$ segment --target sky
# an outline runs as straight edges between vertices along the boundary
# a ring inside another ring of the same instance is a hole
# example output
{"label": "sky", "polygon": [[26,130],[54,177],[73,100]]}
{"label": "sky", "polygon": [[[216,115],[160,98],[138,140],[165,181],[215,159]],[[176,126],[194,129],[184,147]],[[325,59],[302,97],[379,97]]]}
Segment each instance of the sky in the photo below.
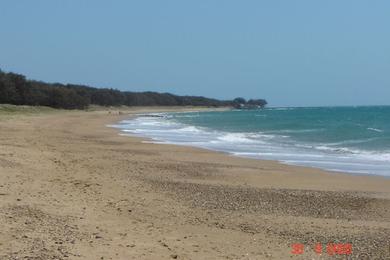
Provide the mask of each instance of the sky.
{"label": "sky", "polygon": [[330,0],[325,1],[305,0],[267,0],[199,0],[195,1],[183,0],[111,0],[0,0],[0,66],[2,70],[25,74],[28,78],[52,82],[85,84],[97,87],[110,87],[122,90],[168,92],[181,95],[200,95],[222,99],[229,99],[240,96],[247,98],[264,98],[273,106],[380,105],[390,105],[390,1]]}

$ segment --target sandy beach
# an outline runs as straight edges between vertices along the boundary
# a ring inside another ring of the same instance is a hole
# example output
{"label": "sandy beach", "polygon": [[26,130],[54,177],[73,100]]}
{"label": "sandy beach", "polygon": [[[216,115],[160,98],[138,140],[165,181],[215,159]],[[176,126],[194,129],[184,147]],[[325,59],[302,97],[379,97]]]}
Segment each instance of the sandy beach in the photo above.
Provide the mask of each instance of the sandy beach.
{"label": "sandy beach", "polygon": [[[340,173],[331,173],[316,169],[284,165],[276,162],[240,158],[221,153],[188,147],[146,143],[140,138],[119,135],[118,129],[106,127],[136,113],[152,111],[146,108],[126,111],[56,112],[6,117],[0,120],[0,259],[347,259],[390,259],[390,178],[369,176],[356,176]],[[330,254],[326,249],[329,243],[352,245],[352,255]],[[292,252],[297,244],[304,245],[304,251],[298,254]],[[322,254],[317,254],[314,249],[319,243],[322,247]]]}

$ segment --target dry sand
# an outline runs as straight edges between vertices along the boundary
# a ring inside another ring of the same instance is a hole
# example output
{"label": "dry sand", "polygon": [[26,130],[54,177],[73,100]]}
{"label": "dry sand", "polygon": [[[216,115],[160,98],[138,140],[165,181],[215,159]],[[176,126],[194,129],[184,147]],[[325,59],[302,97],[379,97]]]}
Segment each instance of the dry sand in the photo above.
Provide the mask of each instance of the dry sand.
{"label": "dry sand", "polygon": [[[0,259],[291,259],[347,259],[341,255],[329,257],[325,250],[322,256],[315,254],[312,248],[318,243],[351,243],[353,247],[352,259],[390,259],[390,180],[379,177],[354,176],[326,172],[314,169],[282,165],[276,162],[237,158],[225,154],[187,147],[143,143],[140,138],[120,136],[117,130],[105,126],[130,116],[115,112],[99,111],[95,112],[63,112],[7,118],[0,121]],[[303,243],[306,251],[300,255],[291,254],[292,244]]]}

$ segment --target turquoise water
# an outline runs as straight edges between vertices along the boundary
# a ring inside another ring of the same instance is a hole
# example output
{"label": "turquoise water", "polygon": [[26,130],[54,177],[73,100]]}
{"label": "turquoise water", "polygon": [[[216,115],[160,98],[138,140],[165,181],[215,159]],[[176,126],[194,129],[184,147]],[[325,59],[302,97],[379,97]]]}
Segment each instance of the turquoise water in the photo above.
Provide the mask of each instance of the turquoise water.
{"label": "turquoise water", "polygon": [[378,107],[333,107],[311,108],[270,108],[262,110],[236,110],[220,112],[202,112],[158,114],[153,117],[147,116],[121,122],[118,126],[127,134],[134,134],[152,138],[156,142],[170,143],[188,145],[223,151],[240,156],[263,159],[277,160],[289,164],[316,167],[329,170],[365,174],[373,174],[390,176],[390,106]]}

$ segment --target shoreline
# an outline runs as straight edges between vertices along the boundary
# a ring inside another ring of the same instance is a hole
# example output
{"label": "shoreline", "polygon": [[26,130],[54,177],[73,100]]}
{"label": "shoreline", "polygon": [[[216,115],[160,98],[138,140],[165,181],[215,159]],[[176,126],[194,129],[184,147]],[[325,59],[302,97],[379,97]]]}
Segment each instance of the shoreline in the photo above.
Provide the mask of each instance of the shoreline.
{"label": "shoreline", "polygon": [[[386,179],[390,179],[390,175],[386,175],[374,173],[368,173],[353,171],[333,169],[328,169],[324,167],[305,165],[298,163],[290,163],[281,159],[269,159],[246,155],[241,155],[231,151],[227,151],[215,149],[211,148],[212,147],[199,146],[183,143],[165,140],[159,140],[152,136],[143,135],[130,132],[130,133],[125,132],[126,129],[119,128],[122,121],[126,121],[127,119],[132,120],[138,117],[148,117],[148,115],[159,114],[183,113],[190,112],[202,112],[217,111],[215,110],[211,110],[203,109],[205,110],[185,111],[165,111],[137,114],[125,119],[120,120],[114,124],[107,126],[114,128],[118,130],[121,136],[136,137],[144,139],[144,141],[156,144],[175,145],[200,149],[204,149],[209,151],[226,154],[227,155],[246,159],[250,159],[275,162],[284,165],[296,167],[300,167],[324,171],[330,174],[345,174],[355,176],[378,177],[382,177]],[[191,125],[183,125],[190,127],[195,127],[197,126]],[[219,111],[226,111],[224,110],[216,110]]]}
{"label": "shoreline", "polygon": [[[279,168],[286,172],[292,171],[294,175],[300,172],[314,174],[320,174],[330,178],[335,177],[347,177],[345,178],[354,177],[361,178],[363,181],[371,179],[378,181],[385,180],[390,184],[390,177],[381,175],[369,174],[360,174],[338,171],[332,171],[316,167],[303,166],[291,164],[288,164],[278,160],[271,160],[247,157],[236,155],[232,153],[205,148],[182,144],[164,143],[158,143],[151,137],[138,136],[134,134],[125,134],[118,128],[117,128],[111,124],[105,126],[111,129],[118,135],[126,138],[130,138],[144,144],[149,144],[159,146],[166,146],[181,147],[190,152],[203,152],[213,154],[217,154],[224,157],[234,158],[239,160],[252,161],[271,165],[271,167]],[[369,189],[360,186],[354,190],[350,191],[360,191],[375,192],[377,187],[374,189]],[[161,111],[147,112],[146,110],[145,114],[162,113],[172,113],[172,111]],[[174,113],[189,112],[194,112],[192,111],[174,111]],[[136,118],[139,114],[132,114],[131,118]],[[381,189],[381,191],[390,192],[390,186],[389,189]],[[130,118],[121,118],[117,123]],[[210,110],[204,109],[206,110],[199,110],[199,112],[206,112]],[[341,190],[348,187],[346,186],[341,188],[337,186]],[[303,189],[304,187],[300,185],[299,189]],[[316,187],[316,189],[320,189],[320,187]],[[327,186],[326,190],[330,190]],[[388,198],[390,199],[390,193]]]}
{"label": "shoreline", "polygon": [[[134,110],[122,111],[68,112],[17,117],[0,121],[0,183],[0,220],[3,224],[0,235],[0,258],[9,259],[25,256],[38,259],[173,259],[286,259],[294,256],[291,252],[291,245],[299,243],[305,245],[304,259],[319,257],[312,249],[316,243],[352,243],[354,257],[366,255],[382,258],[390,256],[387,250],[390,243],[390,180],[381,176],[357,176],[302,167],[285,165],[275,161],[242,158],[204,149],[165,144],[142,143],[142,137],[119,136],[119,129],[105,127],[127,117],[129,113],[150,112],[150,107]],[[324,251],[322,259],[329,257]]]}

